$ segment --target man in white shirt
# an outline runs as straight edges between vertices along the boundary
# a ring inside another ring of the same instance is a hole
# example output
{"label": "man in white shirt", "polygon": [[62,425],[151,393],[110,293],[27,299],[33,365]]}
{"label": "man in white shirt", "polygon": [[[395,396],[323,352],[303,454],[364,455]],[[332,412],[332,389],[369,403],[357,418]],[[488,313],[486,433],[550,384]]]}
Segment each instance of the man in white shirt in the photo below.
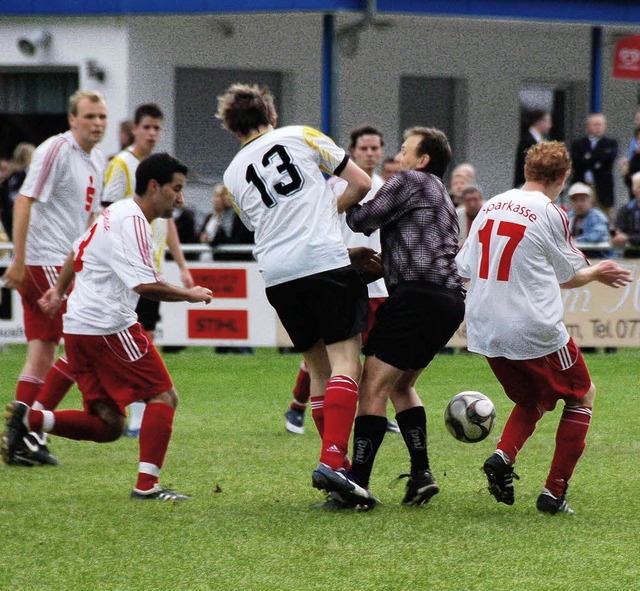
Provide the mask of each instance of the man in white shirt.
{"label": "man in white shirt", "polygon": [[[375,172],[382,159],[384,143],[382,133],[372,126],[366,125],[357,128],[350,133],[349,153],[355,163],[371,177],[371,189],[362,201],[363,204],[373,198],[378,190],[384,183],[383,178]],[[310,383],[307,365],[302,361],[293,391],[294,398],[285,414],[285,429],[290,433],[303,434],[305,411],[310,398]],[[381,248],[380,241],[380,233],[377,229],[368,236],[354,232],[347,226],[344,213],[341,217],[342,235],[347,248],[367,247],[379,252]],[[388,295],[383,278],[368,284],[368,310],[367,327],[362,336],[363,346],[374,320],[377,309]],[[339,177],[331,177],[328,182],[332,190],[337,197],[345,190],[347,183]],[[398,433],[399,429],[393,421],[388,420],[387,431]],[[311,400],[312,409],[318,406],[322,404],[322,398]]]}
{"label": "man in white shirt", "polygon": [[[322,437],[320,461],[312,475],[312,483],[315,488],[338,493],[366,505],[376,502],[368,493],[349,479],[344,465],[358,398],[358,381],[361,372],[360,351],[360,334],[366,325],[367,290],[365,285],[350,264],[350,257],[341,235],[338,214],[362,199],[371,188],[371,179],[331,139],[318,131],[304,126],[275,127],[277,118],[273,97],[267,89],[235,83],[218,100],[218,117],[226,128],[241,141],[241,148],[226,170],[223,179],[246,226],[255,232],[255,256],[265,282],[267,298],[276,310],[296,349],[302,353],[309,368],[312,397],[324,395],[323,406],[313,415]],[[344,178],[349,185],[336,201],[321,171]]]}
{"label": "man in white shirt", "polygon": [[546,514],[573,513],[565,498],[568,482],[584,449],[595,396],[595,389],[581,353],[564,325],[561,288],[576,288],[595,280],[616,288],[630,282],[630,272],[609,260],[590,266],[583,254],[572,245],[566,214],[553,203],[562,190],[571,170],[571,160],[565,145],[559,142],[540,142],[528,150],[525,165],[525,185],[490,199],[481,209],[457,258],[460,275],[469,280],[466,310],[468,349],[486,356],[490,366],[515,406],[508,419],[496,450],[484,464],[490,491],[497,501],[510,505],[514,503],[513,468],[518,453],[534,430],[537,422],[546,411],[553,410],[560,399],[565,403],[556,436],[556,448],[548,477],[537,501],[537,508]]}
{"label": "man in white shirt", "polygon": [[141,295],[161,301],[211,302],[212,292],[204,287],[177,287],[164,282],[156,272],[152,258],[152,238],[150,222],[157,218],[168,219],[182,201],[187,169],[182,163],[165,153],[147,157],[136,170],[136,196],[110,206],[75,243],[55,285],[38,301],[44,311],[54,314],[59,309],[65,293],[75,275],[75,286],[69,298],[64,320],[64,334],[69,366],[82,394],[84,410],[45,411],[32,409],[19,400],[11,404],[1,448],[3,460],[9,464],[15,448],[27,429],[42,431],[73,439],[102,443],[112,441],[121,436],[124,428],[126,406],[141,398],[147,404],[141,428],[138,478],[131,496],[137,499],[180,500],[190,497],[160,487],[158,480],[169,443],[178,397],[162,359],[138,321],[135,307]]}
{"label": "man in white shirt", "polygon": [[[35,150],[27,176],[15,204],[13,233],[14,259],[2,278],[7,287],[18,289],[22,298],[25,332],[27,340],[27,359],[19,377],[15,397],[29,406],[34,403],[54,360],[56,349],[62,335],[62,312],[52,317],[43,314],[37,303],[38,298],[53,285],[75,239],[82,234],[100,208],[101,197],[106,159],[100,150],[95,147],[103,138],[107,122],[107,108],[102,94],[92,91],[78,91],[71,97],[68,117],[71,130],[48,139]],[[24,445],[16,448],[11,463],[15,465],[31,465],[41,463],[58,464],[57,460],[49,453],[44,439],[34,432],[26,438]]]}

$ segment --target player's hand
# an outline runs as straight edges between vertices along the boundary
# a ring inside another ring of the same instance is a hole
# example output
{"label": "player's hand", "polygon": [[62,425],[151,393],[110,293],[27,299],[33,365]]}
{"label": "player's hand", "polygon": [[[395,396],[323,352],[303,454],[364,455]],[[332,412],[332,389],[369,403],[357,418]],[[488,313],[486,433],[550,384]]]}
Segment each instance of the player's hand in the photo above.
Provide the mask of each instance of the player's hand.
{"label": "player's hand", "polygon": [[25,270],[25,265],[13,261],[0,279],[4,287],[12,289],[18,289],[24,280]]}
{"label": "player's hand", "polygon": [[372,249],[368,247],[355,247],[348,249],[352,267],[359,272],[366,283],[370,283],[379,279],[383,276],[383,267],[381,257]]}
{"label": "player's hand", "polygon": [[632,282],[633,278],[630,270],[622,267],[617,263],[611,260],[604,260],[595,265],[595,276],[596,280],[606,285],[616,288],[622,287],[627,284]]}
{"label": "player's hand", "polygon": [[51,288],[44,293],[38,301],[38,304],[43,312],[52,317],[57,313],[61,306],[63,299],[56,290],[55,288]]}
{"label": "player's hand", "polygon": [[211,290],[207,288],[200,286],[195,286],[189,289],[190,292],[188,302],[193,303],[197,303],[202,302],[206,304],[210,303],[213,298],[213,294]]}
{"label": "player's hand", "polygon": [[190,269],[184,268],[186,269],[181,270],[181,279],[184,287],[189,289],[195,286],[195,283],[193,278],[189,270]]}

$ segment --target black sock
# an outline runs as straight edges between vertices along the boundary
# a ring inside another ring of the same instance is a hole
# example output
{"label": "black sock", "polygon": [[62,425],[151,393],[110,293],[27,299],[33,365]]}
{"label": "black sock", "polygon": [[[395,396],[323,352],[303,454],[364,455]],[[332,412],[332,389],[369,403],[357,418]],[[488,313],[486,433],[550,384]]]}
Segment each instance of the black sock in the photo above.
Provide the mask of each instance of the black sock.
{"label": "black sock", "polygon": [[427,451],[427,426],[425,409],[421,406],[417,406],[398,413],[395,417],[409,452],[411,465],[411,473],[414,474],[429,469],[429,463]]}
{"label": "black sock", "polygon": [[354,436],[352,466],[349,472],[360,486],[368,488],[373,465],[376,455],[385,435],[387,422],[387,418],[375,415],[364,415],[356,418],[354,425]]}

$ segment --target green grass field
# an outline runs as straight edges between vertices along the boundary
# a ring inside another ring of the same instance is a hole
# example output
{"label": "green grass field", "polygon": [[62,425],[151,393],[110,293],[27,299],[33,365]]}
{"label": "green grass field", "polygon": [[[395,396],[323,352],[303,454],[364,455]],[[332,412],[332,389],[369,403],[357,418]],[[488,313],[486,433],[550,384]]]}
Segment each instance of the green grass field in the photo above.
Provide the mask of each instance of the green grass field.
{"label": "green grass field", "polygon": [[[429,455],[442,492],[425,507],[401,507],[404,481],[393,481],[409,467],[402,437],[388,433],[379,454],[370,486],[383,503],[370,513],[336,513],[309,509],[324,498],[309,484],[319,451],[319,440],[309,416],[303,437],[285,433],[283,418],[300,358],[262,349],[253,356],[214,355],[211,349],[192,348],[165,358],[181,398],[162,482],[196,498],[178,505],[129,500],[137,467],[137,440],[125,439],[102,445],[51,438],[51,449],[65,465],[57,468],[0,468],[0,589],[21,591],[264,590],[312,590],[619,591],[639,588],[640,482],[638,466],[638,350],[622,350],[616,355],[586,355],[598,393],[587,449],[572,480],[569,496],[575,517],[538,515],[534,505],[550,463],[559,411],[546,415],[519,457],[515,506],[497,504],[488,493],[481,465],[493,449],[511,406],[482,358],[472,355],[439,356],[417,384],[429,417]],[[441,417],[449,397],[464,389],[481,390],[492,398],[499,414],[496,428],[487,441],[471,445],[456,442],[446,431]],[[0,380],[3,402],[11,399],[26,349],[14,345],[0,356]],[[63,405],[76,408],[81,400],[74,388]]]}

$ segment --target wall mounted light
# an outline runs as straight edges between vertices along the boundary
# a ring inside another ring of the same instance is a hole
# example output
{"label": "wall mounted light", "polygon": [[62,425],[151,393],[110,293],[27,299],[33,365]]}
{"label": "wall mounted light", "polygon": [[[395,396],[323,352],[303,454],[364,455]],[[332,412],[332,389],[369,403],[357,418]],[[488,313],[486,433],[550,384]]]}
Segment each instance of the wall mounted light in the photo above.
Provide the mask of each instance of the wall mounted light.
{"label": "wall mounted light", "polygon": [[52,36],[50,32],[46,31],[43,31],[36,35],[27,37],[27,36],[20,38],[17,43],[19,51],[24,55],[28,57],[33,57],[38,49],[47,50],[51,44]]}
{"label": "wall mounted light", "polygon": [[104,82],[106,78],[106,71],[104,67],[100,65],[97,61],[93,60],[86,60],[86,72],[88,77],[96,80],[99,82]]}

